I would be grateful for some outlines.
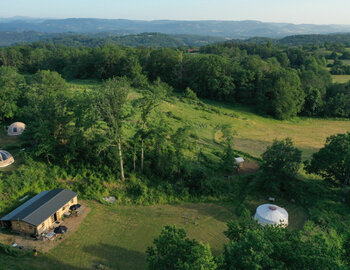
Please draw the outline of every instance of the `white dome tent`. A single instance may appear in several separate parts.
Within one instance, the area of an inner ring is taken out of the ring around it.
[[[0,168],[6,167],[10,165],[14,162],[14,159],[12,155],[8,152],[4,150],[0,150]]]
[[[21,122],[16,122],[12,124],[8,127],[8,135],[11,136],[17,136],[22,134],[25,128],[25,124]]]
[[[254,216],[254,219],[258,221],[259,224],[263,226],[268,225],[281,225],[284,227],[288,226],[288,214],[286,210],[276,205],[270,204],[263,204],[258,207]]]

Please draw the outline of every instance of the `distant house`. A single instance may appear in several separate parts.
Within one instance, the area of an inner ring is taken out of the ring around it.
[[[200,49],[188,49],[187,52],[190,53],[195,53],[200,52]]]
[[[4,228],[11,228],[14,232],[24,233],[32,235],[37,235],[50,229],[54,228],[55,222],[61,220],[63,214],[69,211],[70,206],[77,204],[77,198],[78,194],[72,191],[65,189],[56,189],[49,191],[44,191],[35,196],[5,216],[0,219],[1,226]]]

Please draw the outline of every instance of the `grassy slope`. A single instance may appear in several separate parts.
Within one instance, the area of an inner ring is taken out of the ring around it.
[[[10,269],[71,269],[75,270],[90,269],[95,265],[100,263],[109,265],[115,269],[145,269],[145,248],[151,244],[154,237],[159,234],[162,226],[166,224],[177,224],[185,227],[190,236],[210,244],[214,253],[220,252],[226,240],[223,234],[228,220],[234,217],[234,208],[237,204],[221,206],[214,204],[201,204],[138,206],[106,206],[93,202],[89,202],[92,210],[78,231],[45,256],[37,258],[18,258],[0,257],[0,265],[6,265]],[[304,152],[304,157],[308,157],[323,145],[326,137],[333,134],[350,130],[350,121],[298,118],[291,121],[280,121],[256,115],[245,108],[217,102],[204,101],[219,110],[220,114],[213,112],[206,112],[195,109],[195,105],[182,102],[177,97],[173,97],[171,101],[163,103],[160,109],[164,114],[170,111],[175,117],[167,117],[173,127],[189,124],[194,127],[194,132],[198,135],[201,146],[209,150],[217,150],[220,146],[216,143],[217,125],[229,123],[233,125],[238,134],[235,140],[235,148],[257,156],[261,154],[274,138],[292,137],[296,143]],[[292,218],[290,228],[300,228],[307,218],[306,212],[290,203],[279,200],[279,204],[287,208]],[[200,219],[198,226],[183,223],[184,212],[193,213],[194,209],[198,211]],[[96,82],[78,82],[71,83],[73,89],[80,90],[97,86]],[[253,211],[258,204],[266,202],[265,198],[259,198],[247,197],[249,209]],[[0,136],[1,145],[9,145],[13,143],[4,136]],[[133,97],[138,95],[133,92]]]
[[[195,127],[196,134],[204,144],[211,148],[216,146],[214,140],[217,124],[231,124],[237,133],[235,137],[235,144],[234,148],[248,153],[254,156],[259,157],[272,142],[276,138],[280,138],[291,137],[299,148],[303,150],[304,158],[308,158],[321,147],[323,146],[326,138],[332,134],[343,133],[350,130],[350,121],[342,120],[319,119],[311,118],[298,118],[287,121],[281,121],[257,115],[243,107],[211,101],[206,101],[206,103],[211,105],[218,109],[221,113],[225,113],[228,115],[204,112],[199,110],[195,110],[193,105],[184,103],[176,100],[171,103],[163,104],[161,111],[170,111],[175,115],[181,117],[182,121]],[[181,125],[180,121],[173,120],[174,124]]]

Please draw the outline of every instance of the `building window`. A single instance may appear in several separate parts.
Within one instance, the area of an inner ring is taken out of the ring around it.
[[[72,204],[74,201],[74,199],[72,199],[71,202]]]
[[[66,208],[65,205],[62,209],[63,212]]]
[[[41,227],[44,227],[45,225],[45,223],[43,223],[42,222]]]

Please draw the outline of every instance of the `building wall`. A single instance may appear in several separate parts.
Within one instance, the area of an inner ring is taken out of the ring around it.
[[[62,220],[63,214],[69,211],[70,206],[71,206],[78,203],[77,196],[68,202],[56,212],[57,219],[58,221]],[[39,225],[37,229],[38,233],[39,234],[48,230],[50,230],[54,228],[54,221],[55,223],[53,216],[55,215],[53,215],[50,217],[41,224]]]
[[[36,227],[23,221],[11,221],[11,226],[13,231],[26,233],[27,234],[35,234],[36,232]]]
[[[23,232],[27,234],[35,234],[36,232],[39,234],[46,231],[50,230],[54,228],[54,220],[53,215],[46,220],[41,224],[36,227],[27,223],[23,221],[11,221],[11,226],[13,231],[19,232]],[[63,214],[69,211],[69,207],[73,205],[78,203],[77,196],[68,202],[56,212],[57,218],[58,221],[62,220]]]

